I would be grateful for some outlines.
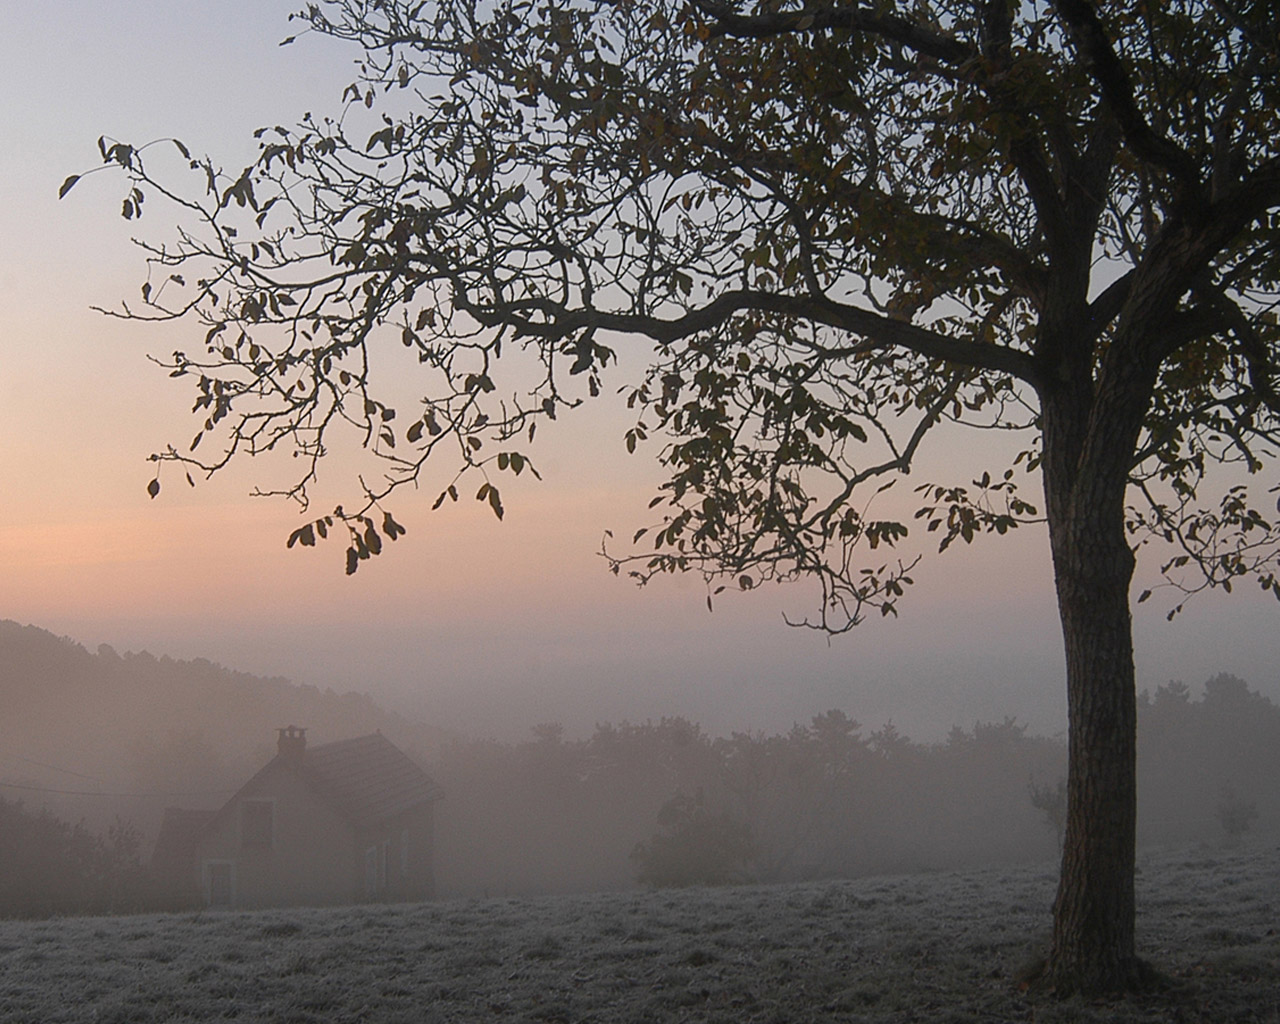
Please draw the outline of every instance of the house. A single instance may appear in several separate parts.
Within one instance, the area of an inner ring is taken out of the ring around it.
[[[278,730],[277,755],[213,814],[167,810],[152,862],[157,873],[184,874],[207,906],[226,907],[348,903],[377,900],[419,900],[433,896],[433,806],[442,794],[427,774],[380,733],[309,747],[305,729],[291,726]]]

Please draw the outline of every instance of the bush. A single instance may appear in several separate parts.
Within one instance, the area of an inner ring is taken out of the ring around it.
[[[104,836],[90,832],[83,822],[72,825],[43,810],[37,814],[26,810],[21,801],[9,802],[0,798],[0,917],[35,917],[62,914],[102,913],[136,909],[143,896],[143,870],[140,863],[141,832],[135,826],[118,818]]]
[[[1259,816],[1256,803],[1241,799],[1231,785],[1224,785],[1219,802],[1215,810],[1215,814],[1224,831],[1229,838],[1236,839],[1249,830],[1253,821]]]
[[[630,856],[639,864],[638,881],[657,887],[677,887],[695,885],[715,885],[749,881],[747,866],[752,858],[753,848],[749,827],[722,813],[716,815],[706,808],[701,790],[693,798],[680,792],[665,803],[658,813],[659,829],[648,842],[639,842]]]
[[[1055,831],[1059,851],[1062,847],[1067,813],[1067,782],[1065,778],[1059,778],[1055,786],[1041,785],[1033,780],[1028,788],[1032,806],[1041,812],[1045,821]]]

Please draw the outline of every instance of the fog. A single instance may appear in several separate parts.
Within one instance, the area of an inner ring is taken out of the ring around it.
[[[1015,984],[1032,951],[1040,947],[1057,877],[1050,864],[782,885],[514,899],[496,897],[404,905],[0,922],[6,1024],[259,1020],[388,1022],[510,1020],[621,1022],[687,1020],[716,1024],[799,1019],[811,1023],[944,1020],[957,1024],[1024,1021],[1039,1024],[1144,1024],[1171,1020],[1273,1024],[1280,939],[1275,934],[1273,905],[1280,878],[1274,853],[1255,841],[1232,850],[1184,849],[1141,853],[1136,881],[1140,940],[1177,984],[1141,1000],[1033,1000]]]
[[[719,595],[709,612],[702,582],[691,578],[664,579],[643,589],[609,575],[596,552],[603,526],[629,527],[641,500],[618,507],[602,496],[588,502],[563,478],[512,503],[502,524],[466,507],[444,521],[419,509],[408,538],[352,579],[343,579],[335,550],[285,551],[275,507],[254,506],[256,529],[213,520],[212,533],[235,530],[229,551],[166,549],[165,579],[191,581],[157,600],[149,577],[130,582],[120,606],[94,599],[91,586],[74,607],[45,607],[15,592],[9,605],[29,608],[29,620],[95,648],[100,643],[190,660],[205,658],[247,672],[327,689],[368,693],[383,706],[449,731],[513,741],[523,738],[533,721],[560,721],[572,736],[587,736],[596,723],[682,715],[716,735],[753,730],[782,731],[836,706],[876,729],[890,720],[919,743],[939,743],[953,726],[1012,716],[1038,734],[1054,735],[1066,729],[1063,647],[1042,535],[1033,530],[929,558],[916,572],[919,587],[902,601],[901,617],[877,620],[833,640],[783,623],[813,612],[814,595],[801,585]],[[1167,604],[1160,595],[1135,609],[1135,660],[1139,689],[1231,672],[1280,703],[1280,635],[1269,596],[1202,594],[1174,624],[1165,620]],[[1134,588],[1154,585],[1149,566]],[[568,521],[559,508],[584,503]],[[105,566],[102,587],[119,566]]]
[[[515,739],[448,731],[385,708],[367,695],[259,678],[211,663],[83,646],[39,629],[0,622],[0,796],[7,811],[41,812],[104,838],[104,876],[116,872],[113,909],[145,909],[159,898],[145,880],[145,866],[165,807],[215,810],[275,754],[275,729],[296,722],[316,744],[380,731],[429,773],[445,794],[436,809],[434,869],[438,896],[524,895],[626,889],[646,883],[780,882],[1053,860],[1058,840],[1055,794],[1066,769],[1062,736],[1039,733],[1012,715],[954,723],[944,736],[924,742],[889,721],[866,721],[851,704],[833,706],[785,728],[713,730],[684,715],[620,715],[579,731],[553,719],[531,717]],[[1220,674],[1195,687],[1172,683],[1144,693],[1140,703],[1139,840],[1146,845],[1280,835],[1280,708],[1244,680]],[[74,913],[74,893],[52,893],[48,907]],[[123,830],[137,838],[136,856],[112,846]],[[18,856],[11,834],[6,856]]]
[[[273,755],[274,729],[297,723],[318,743],[380,730],[440,780],[437,864],[442,893],[533,892],[635,885],[637,843],[652,851],[663,808],[702,792],[702,815],[749,827],[754,852],[733,870],[760,880],[869,872],[888,862],[925,870],[960,861],[1053,857],[1055,834],[1027,793],[1060,777],[1065,711],[1061,642],[1044,535],[1032,529],[923,562],[901,614],[832,642],[781,622],[813,611],[813,595],[802,587],[719,597],[710,613],[699,580],[664,580],[643,590],[608,575],[597,553],[603,529],[631,537],[656,483],[651,449],[628,459],[606,399],[540,434],[535,455],[546,482],[511,488],[503,524],[473,506],[429,514],[430,488],[395,511],[411,533],[351,580],[342,575],[340,546],[287,552],[283,540],[298,523],[289,507],[245,500],[252,488],[279,485],[268,464],[237,465],[216,481],[146,497],[147,453],[188,436],[191,394],[145,360],[204,334],[107,320],[89,310],[136,294],[142,274],[110,175],[95,175],[59,202],[58,183],[97,164],[99,134],[138,142],[175,135],[230,166],[254,156],[253,129],[335,106],[352,73],[349,49],[318,38],[280,49],[294,2],[225,0],[178,5],[148,1],[125,19],[107,5],[18,4],[0,41],[7,145],[0,154],[0,292],[6,356],[0,391],[0,550],[2,614],[54,634],[4,623],[0,668],[0,798],[102,834],[119,819],[139,828],[144,861],[166,805],[214,809]],[[1199,687],[1220,672],[1234,673],[1269,703],[1280,703],[1280,633],[1268,595],[1203,596],[1172,626],[1161,594],[1134,610],[1138,686],[1154,694],[1175,679],[1192,684],[1188,728],[1205,742],[1157,763],[1156,725],[1144,725],[1143,826],[1146,839],[1221,833],[1215,811],[1225,785],[1259,809],[1254,829],[1275,828],[1276,767],[1249,746],[1223,740]],[[1005,462],[961,436],[920,456],[910,485],[949,476],[961,482]],[[819,756],[813,721],[836,709],[853,722],[839,771]],[[351,465],[329,461],[317,510],[351,496]],[[165,214],[151,202],[145,223],[162,232]],[[1134,591],[1157,582],[1143,563]],[[910,742],[885,748],[889,725]],[[418,384],[397,379],[411,406]]]

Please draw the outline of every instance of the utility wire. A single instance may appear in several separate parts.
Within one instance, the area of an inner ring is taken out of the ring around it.
[[[91,776],[33,759],[20,755],[14,755],[16,759],[28,763],[69,775],[95,782],[102,782],[98,777]]]
[[[104,797],[177,797],[223,795],[233,793],[235,788],[225,788],[213,790],[193,791],[164,791],[142,792],[70,790],[19,783],[0,781],[0,787],[53,794]]]
[[[219,795],[226,795],[234,792],[234,788],[194,791],[163,791],[141,792],[95,790],[91,791],[65,789],[41,786],[28,783],[17,783],[0,780],[0,787],[4,787],[29,791],[63,795],[114,797],[193,797]],[[90,781],[100,783],[102,779],[17,754],[11,756],[16,760]]]

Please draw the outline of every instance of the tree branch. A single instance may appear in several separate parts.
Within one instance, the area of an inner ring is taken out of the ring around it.
[[[930,30],[907,18],[880,14],[865,7],[826,7],[795,12],[782,12],[751,15],[740,14],[729,5],[708,0],[695,0],[695,6],[717,26],[711,31],[711,37],[760,38],[809,31],[843,30],[868,33],[899,44],[919,54],[952,65],[964,63],[977,55],[973,48],[949,36]]]
[[[1138,108],[1132,83],[1112,45],[1104,27],[1089,0],[1057,0],[1056,7],[1099,88],[1103,99],[1116,118],[1131,149],[1141,158],[1165,170],[1192,195],[1202,199],[1203,190],[1200,171],[1195,162],[1185,150],[1150,126]]]
[[[560,339],[584,330],[593,329],[644,335],[665,346],[724,324],[737,312],[758,311],[794,317],[856,334],[881,347],[898,347],[929,358],[985,370],[1007,373],[1034,386],[1040,374],[1035,361],[1028,355],[1001,345],[978,343],[949,337],[928,329],[861,308],[841,304],[823,296],[795,295],[741,289],[721,292],[711,302],[668,320],[650,314],[612,312],[594,309],[568,309],[545,299],[532,299],[498,308],[482,306],[461,293],[455,300],[466,313],[487,327],[511,326],[521,335]],[[530,318],[536,312],[542,319]]]
[[[1201,290],[1239,343],[1249,370],[1250,384],[1257,396],[1272,413],[1280,417],[1280,394],[1277,390],[1277,385],[1280,381],[1280,367],[1276,366],[1266,345],[1242,309],[1220,288],[1207,286]]]

